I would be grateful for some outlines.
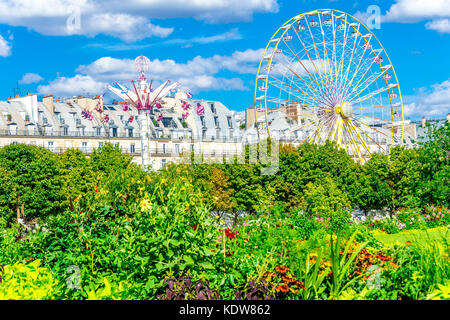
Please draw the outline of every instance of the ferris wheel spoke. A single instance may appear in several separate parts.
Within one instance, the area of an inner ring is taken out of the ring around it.
[[[334,74],[336,75],[336,79],[333,80],[334,84],[337,80],[337,60],[336,43],[336,34],[335,21],[335,16],[333,13],[332,17],[333,35],[333,48],[334,66],[335,71]]]
[[[342,83],[343,72],[344,64],[344,60],[345,50],[347,42],[348,35],[348,31],[350,27],[347,28],[347,16],[345,16],[345,20],[344,27],[345,27],[344,32],[344,40],[342,46],[342,51],[340,64],[339,69],[340,76],[339,87]]]
[[[376,131],[381,134],[382,134],[387,137],[389,136],[384,133],[365,123],[355,118],[351,118],[351,119],[360,124],[364,124],[363,125],[368,127],[375,131]]]
[[[293,89],[299,92],[312,99],[318,101],[316,102],[322,103],[321,101],[314,97],[310,95],[296,87],[292,86],[289,84],[279,79],[272,76],[270,76],[271,78],[276,80],[292,89]],[[296,97],[300,99],[304,99],[304,96],[303,98],[298,96],[287,90],[281,85],[276,84],[275,81],[270,81],[271,84],[289,94],[291,94]]]
[[[378,146],[381,150],[386,151],[380,144],[364,131],[360,128],[355,126],[353,126],[365,135]]]
[[[356,34],[354,43],[351,56],[348,65],[347,70],[345,75],[344,80],[342,87],[342,96],[344,96],[344,92],[345,86],[348,80],[348,77],[350,69],[352,65],[354,55],[355,55],[357,39],[359,38],[358,43],[358,45],[360,45],[361,37],[359,37],[360,33],[359,30],[360,26],[358,23],[358,29],[356,29],[354,28],[355,35]]]
[[[372,116],[370,116],[362,114],[352,113],[355,115],[365,117],[374,119],[383,121],[387,122],[391,122],[393,120],[389,120],[385,119]]]
[[[277,103],[281,104],[282,103],[301,104],[299,105],[309,108],[307,109],[312,109],[314,110],[318,108],[316,105],[308,104],[303,102],[292,100],[288,100],[275,97],[267,96],[266,95],[266,99],[270,99],[271,102]]]
[[[356,139],[354,139],[355,143],[356,147],[357,145],[357,149],[359,152],[361,157],[363,155],[362,151],[361,151],[357,142],[358,140],[360,143],[369,154],[371,153],[360,133],[356,131],[355,126],[354,126],[350,124],[350,126],[352,130],[352,137],[354,137],[356,136]],[[354,136],[353,135],[354,132]]]
[[[303,129],[319,121],[321,119],[317,119],[309,123],[304,125],[291,130],[290,133],[292,133],[301,129]]]
[[[334,121],[334,118],[332,117],[330,117],[324,121],[326,122],[324,123],[326,128],[330,127]],[[320,134],[318,135],[317,140],[313,141],[319,143],[320,143],[320,138],[321,140],[322,136],[325,132],[325,130],[321,130]]]
[[[372,84],[386,73],[389,69],[390,68],[384,68],[381,73],[377,75],[371,82],[369,77],[367,81],[364,81],[360,84],[362,85],[358,85],[360,81],[358,83],[353,89],[353,90],[346,95],[346,97],[351,97],[353,92],[357,91],[355,90],[360,90],[358,89],[366,83],[364,82],[370,81],[364,88],[357,93],[354,97],[356,97],[358,96]]]
[[[309,60],[318,74],[322,81],[322,84],[326,87],[323,83],[323,81],[321,75],[318,70],[315,64],[313,59],[312,59],[310,54],[304,43],[301,39],[296,29],[294,27],[294,31],[299,41],[302,45]],[[321,88],[322,92],[326,92],[322,86],[320,86],[316,78],[314,77],[313,76],[314,81],[315,81],[319,88]],[[306,24],[308,24],[307,21],[306,22]],[[304,19],[306,20],[306,18]],[[308,72],[309,74],[309,71]]]
[[[396,106],[394,105],[388,104],[390,105],[379,105],[375,106],[359,107],[355,108],[354,106],[353,111],[365,109],[379,108],[394,107]]]
[[[373,58],[370,64],[364,73],[360,78],[359,80],[353,88],[352,93],[355,89],[355,88],[359,87],[360,82],[364,79],[367,74],[372,67],[375,62],[378,55]],[[345,95],[347,96],[350,94],[347,94],[351,87],[351,82],[347,87],[346,85]],[[364,60],[367,61],[369,60]],[[387,71],[386,69],[385,71]]]
[[[311,36],[312,42],[313,40],[314,47],[316,54],[316,55],[321,63],[322,67],[322,71],[325,72],[325,69],[324,69],[322,60],[317,47],[315,40],[313,35],[309,24],[305,16],[303,18],[305,19],[306,23],[307,26]],[[316,70],[319,74],[320,77],[323,85],[324,85],[325,89],[327,87],[323,80],[321,73],[319,73],[316,67]]]
[[[311,104],[306,104],[303,102],[298,102],[300,101],[282,99],[278,97],[266,96],[266,101],[274,103],[279,105],[286,104],[290,104],[288,103],[295,104],[300,104],[300,105],[305,107],[309,110],[315,110],[316,107],[317,109],[317,106],[309,105]]]
[[[356,158],[361,157],[361,152],[358,146],[355,141],[350,128],[348,128],[347,131],[347,136],[348,146],[349,150],[351,150],[353,154],[353,157]],[[350,152],[349,153],[350,155]]]
[[[309,143],[313,143],[313,141],[316,142],[313,139],[316,133],[319,130],[323,127],[325,123],[323,123],[319,122],[319,126],[311,133],[307,139],[309,139]]]
[[[306,68],[302,62],[289,46],[288,47],[287,43],[283,40],[285,44],[294,56],[295,58],[300,64],[303,68],[308,74],[315,82],[320,90],[323,92],[323,88],[320,85],[311,74],[307,68]],[[301,80],[310,88],[315,91],[318,95],[323,95],[323,93],[321,94],[316,90],[309,85],[304,79],[288,67],[279,60],[276,61],[278,61],[286,67]]]
[[[363,60],[363,58],[367,49],[365,46],[364,49],[359,60],[358,64],[348,85],[344,86],[347,88],[351,87],[351,85],[353,82],[355,77],[359,71],[360,65],[361,67],[361,63]]]
[[[321,30],[323,41],[324,51],[326,55],[327,59],[328,67],[328,73],[330,74],[325,73],[327,77],[327,84],[331,84],[332,82],[331,66],[330,63],[327,46],[327,42],[325,39],[325,32],[323,28],[322,20],[319,14],[319,19]],[[330,77],[330,78],[328,77],[329,75]]]
[[[358,156],[360,152],[358,147],[356,143],[355,144],[355,140],[353,137],[350,126],[349,127],[348,123],[344,122],[344,126],[346,130],[345,132],[345,136],[347,139],[347,143],[346,145],[348,150],[354,153],[352,154],[356,157]],[[348,152],[349,154],[351,153],[349,152]]]
[[[360,98],[355,101],[352,100],[358,96],[351,97],[353,98],[348,100],[351,101],[352,101],[353,104],[357,104],[362,102],[372,97],[382,93],[395,87],[396,87],[396,85],[390,86],[392,85],[385,87],[377,90],[366,95]]]

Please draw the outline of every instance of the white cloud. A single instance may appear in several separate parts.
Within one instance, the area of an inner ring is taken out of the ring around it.
[[[415,22],[432,19],[440,19],[450,17],[450,0],[397,0],[395,4],[392,5],[383,18],[384,21],[401,22]]]
[[[434,30],[443,33],[450,33],[450,0],[397,0],[390,8],[382,18],[382,22],[416,23],[414,22],[427,21],[425,27],[430,30]]]
[[[31,73],[26,73],[26,75],[25,73],[20,81],[19,79],[19,83],[22,84],[27,84],[36,83],[42,81],[43,79],[39,74]]]
[[[450,79],[439,84],[435,84],[428,88],[420,88],[417,95],[409,98],[414,102],[404,105],[405,115],[413,117],[430,116],[445,116],[450,110]]]
[[[132,0],[128,1],[118,0],[18,0],[14,1],[0,0],[0,23],[16,26],[24,26],[45,35],[68,35],[75,34],[93,36],[101,33],[113,36],[129,42],[139,40],[153,36],[166,37],[172,32],[174,28],[166,28],[152,24],[149,19],[192,18],[210,23],[249,21],[255,13],[278,12],[277,0],[253,0],[249,1],[235,0],[197,0],[193,1],[179,0]]]
[[[0,56],[2,57],[6,57],[10,55],[11,55],[11,47],[9,43],[0,35]]]
[[[242,79],[236,77],[230,78],[220,77],[219,72],[226,71],[241,74],[256,74],[256,67],[261,57],[263,49],[254,50],[250,49],[244,51],[235,51],[232,55],[226,56],[216,55],[206,58],[198,56],[185,63],[179,63],[170,59],[163,60],[155,59],[150,61],[150,68],[147,77],[157,80],[166,80],[179,81],[183,87],[188,88],[193,92],[213,90],[248,90]],[[87,65],[81,65],[76,69],[77,75],[71,78],[58,78],[46,85],[38,86],[39,93],[53,93],[61,96],[65,95],[69,96],[87,91],[93,94],[101,94],[105,89],[105,85],[117,81],[125,83],[137,77],[137,73],[134,68],[134,59],[119,59],[111,57],[102,57]]]
[[[429,29],[437,31],[441,33],[450,33],[450,19],[441,19],[439,20],[434,20],[430,22],[429,22],[425,25],[427,29]]]
[[[41,94],[47,94],[51,93],[57,96],[71,96],[81,94],[86,94],[88,93],[92,95],[102,93],[105,89],[106,83],[99,81],[93,79],[92,77],[79,74],[71,78],[60,77],[52,81],[47,85],[42,85],[38,86],[38,92]]]

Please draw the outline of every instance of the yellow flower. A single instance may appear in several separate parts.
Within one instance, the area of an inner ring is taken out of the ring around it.
[[[140,203],[141,211],[145,211],[151,209],[152,205],[149,199],[142,199]]]

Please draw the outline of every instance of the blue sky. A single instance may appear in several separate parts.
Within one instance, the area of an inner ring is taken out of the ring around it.
[[[367,20],[367,8],[371,5],[379,5],[381,14],[381,28],[372,30],[382,43],[394,64],[403,95],[406,115],[412,118],[445,116],[450,110],[450,64],[448,56],[450,49],[450,0],[396,0],[392,1],[296,0],[199,0],[195,1],[165,0],[117,1],[92,0],[12,1],[0,0],[0,99],[5,100],[12,95],[18,81],[22,94],[32,92],[40,94],[52,93],[57,96],[70,96],[80,94],[96,95],[105,92],[105,84],[119,79],[125,83],[136,76],[131,63],[137,55],[146,55],[151,61],[150,77],[156,80],[179,80],[194,93],[194,97],[221,101],[230,108],[239,111],[253,106],[253,91],[257,65],[267,42],[279,26],[296,14],[320,8],[338,9]]]

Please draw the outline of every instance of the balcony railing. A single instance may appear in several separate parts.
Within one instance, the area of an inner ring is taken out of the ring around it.
[[[234,151],[226,151],[222,152],[212,151],[201,152],[197,151],[183,150],[179,153],[176,153],[174,149],[170,148],[164,150],[157,148],[150,148],[150,152],[152,156],[156,156],[177,157],[182,155],[186,153],[189,154],[192,152],[197,155],[203,155],[204,158],[217,157],[217,158],[224,157],[226,158],[231,157],[236,157],[242,155],[242,153]],[[44,148],[60,155],[70,149],[77,149],[86,154],[91,154],[93,151],[99,149],[94,147],[82,147],[78,148],[58,147],[48,146]],[[136,147],[134,148],[120,148],[121,152],[127,154],[135,156],[140,156],[142,152],[141,148]]]
[[[73,131],[55,130],[49,131],[42,128],[35,128],[37,129],[26,131],[28,130],[0,130],[0,137],[44,137],[67,138],[75,137],[76,138],[87,138],[110,139],[140,139],[140,132],[133,132],[131,136],[129,132],[118,132],[115,134],[107,134],[102,130],[100,135],[95,131],[86,131],[82,132],[78,131]],[[241,138],[237,136],[231,137],[221,136],[223,137],[207,136],[201,138],[191,134],[182,135],[178,133],[170,134],[161,135],[158,137],[152,134],[150,138],[152,140],[190,141],[193,140],[199,141],[231,142],[240,142]]]

